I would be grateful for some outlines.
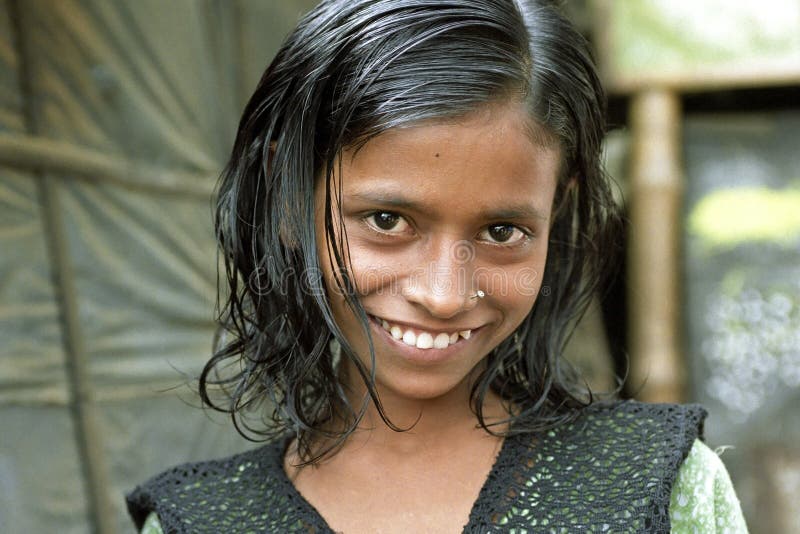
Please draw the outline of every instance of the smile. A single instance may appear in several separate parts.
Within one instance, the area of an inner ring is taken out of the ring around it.
[[[396,340],[410,346],[425,350],[430,349],[444,349],[459,342],[462,338],[467,340],[471,337],[473,330],[466,330],[451,332],[431,332],[417,329],[402,325],[393,324],[384,319],[374,316],[369,316]]]

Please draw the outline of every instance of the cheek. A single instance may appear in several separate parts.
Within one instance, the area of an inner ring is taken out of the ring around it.
[[[396,288],[400,277],[401,269],[397,262],[391,261],[390,255],[384,252],[371,250],[351,243],[350,250],[350,269],[358,291],[362,295],[373,293],[384,288]]]
[[[482,265],[473,272],[478,287],[482,288],[489,293],[511,305],[528,305],[532,306],[540,292],[543,280],[546,253],[546,249],[543,248],[524,261],[503,265]]]
[[[536,271],[520,273],[515,285],[511,289],[509,295],[506,301],[510,309],[513,310],[512,314],[521,318],[527,315],[534,305],[540,293],[542,280]]]
[[[548,293],[548,289],[542,286],[543,282],[547,251],[545,243],[538,252],[534,260],[507,271],[507,286],[502,288],[506,296],[505,301],[513,315],[523,317],[529,313],[538,298],[544,298]]]

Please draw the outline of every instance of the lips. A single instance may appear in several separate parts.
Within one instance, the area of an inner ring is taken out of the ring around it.
[[[382,318],[370,315],[371,320],[396,341],[412,347],[423,350],[441,350],[456,344],[462,339],[469,340],[475,329],[449,331],[439,331],[425,330],[401,324],[393,323]]]

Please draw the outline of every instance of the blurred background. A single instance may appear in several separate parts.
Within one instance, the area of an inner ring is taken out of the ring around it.
[[[192,383],[210,353],[216,285],[215,243],[211,226],[211,190],[234,139],[238,117],[259,76],[298,17],[316,2],[307,0],[0,0],[0,533],[130,533],[123,494],[145,478],[176,463],[222,455],[254,446],[238,437],[229,421],[201,410]],[[610,97],[607,167],[617,181],[628,218],[625,262],[611,290],[593,305],[569,347],[569,355],[599,391],[614,388],[614,374],[626,376],[622,395],[649,401],[702,402],[709,411],[706,443],[721,450],[737,489],[752,533],[800,533],[800,218],[800,1],[730,2],[726,0],[568,0],[564,7],[595,48]]]

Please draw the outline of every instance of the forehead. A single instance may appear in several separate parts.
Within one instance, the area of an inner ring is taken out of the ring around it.
[[[425,205],[435,212],[457,209],[467,211],[480,207],[497,209],[505,206],[525,204],[544,215],[548,216],[560,165],[560,151],[545,133],[533,128],[523,110],[512,106],[485,108],[468,116],[452,120],[427,122],[408,127],[391,129],[372,139],[359,149],[344,152],[336,178],[341,181],[343,201],[363,199],[406,200]]]

